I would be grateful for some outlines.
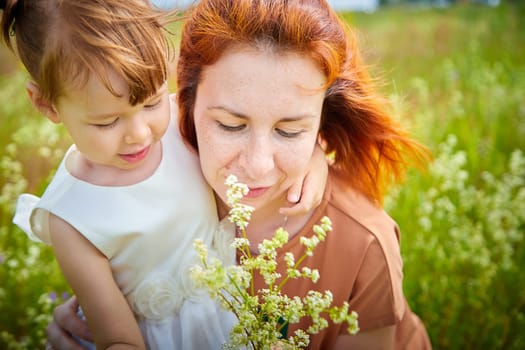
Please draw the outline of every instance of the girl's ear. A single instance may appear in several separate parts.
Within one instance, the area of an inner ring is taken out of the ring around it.
[[[54,123],[59,123],[61,121],[55,108],[51,103],[43,98],[40,89],[38,85],[32,81],[31,81],[26,84],[26,90],[32,103],[37,109],[39,111],[47,117],[51,121]]]

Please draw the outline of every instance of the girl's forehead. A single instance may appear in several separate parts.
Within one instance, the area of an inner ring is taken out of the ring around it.
[[[114,74],[108,74],[108,82],[113,90],[113,92],[109,90],[102,80],[93,74],[91,74],[84,84],[76,86],[69,87],[65,92],[58,100],[58,106],[64,108],[72,108],[83,111],[87,114],[101,114],[107,111],[129,106],[129,88],[123,79]]]

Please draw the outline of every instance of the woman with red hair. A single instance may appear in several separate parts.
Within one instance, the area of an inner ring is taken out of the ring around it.
[[[295,217],[286,224],[291,237],[278,259],[283,262],[285,250],[300,256],[303,249],[298,240],[325,214],[333,220],[333,230],[304,265],[319,269],[321,277],[316,284],[293,280],[285,284],[284,294],[304,296],[309,289],[332,290],[336,306],[346,301],[358,312],[360,332],[354,336],[346,334],[344,326],[331,324],[327,330],[312,336],[309,349],[378,349],[430,349],[428,337],[420,320],[410,310],[402,292],[402,263],[399,248],[399,231],[394,221],[380,208],[387,184],[402,179],[408,160],[423,160],[427,156],[425,149],[409,137],[390,116],[386,101],[377,94],[360,55],[355,36],[324,0],[201,0],[183,28],[178,66],[178,96],[181,133],[199,153],[203,173],[223,204],[222,214],[227,213],[221,175],[225,169],[239,173],[241,182],[251,183],[251,171],[269,158],[288,166],[308,159],[316,139],[320,139],[327,153],[334,153],[334,158],[323,201],[319,207],[301,219]],[[277,200],[257,206],[246,234],[255,243],[269,236],[280,223],[279,217],[269,215],[278,207]],[[270,134],[273,129],[294,135],[285,142]],[[305,318],[297,325],[291,325],[290,330],[309,327]],[[256,176],[271,178],[265,168]],[[220,127],[232,135],[220,136]]]
[[[409,308],[402,289],[402,261],[400,253],[398,225],[380,207],[388,184],[402,179],[410,160],[423,161],[428,157],[426,149],[408,136],[390,115],[387,102],[376,91],[359,53],[356,37],[324,0],[201,0],[192,11],[183,28],[177,74],[180,131],[187,143],[198,152],[204,176],[216,193],[220,217],[228,213],[224,178],[233,173],[251,189],[243,201],[255,208],[247,232],[252,246],[272,236],[277,227],[284,225],[291,237],[276,259],[283,268],[285,252],[301,257],[304,248],[300,243],[301,236],[311,236],[311,227],[326,215],[332,220],[333,230],[304,262],[304,266],[318,269],[321,277],[317,283],[303,280],[289,280],[281,292],[290,296],[304,296],[309,290],[332,291],[335,306],[347,301],[351,309],[357,311],[360,330],[356,335],[350,335],[344,326],[330,323],[328,328],[310,337],[309,349],[430,349],[431,345],[422,322]],[[317,141],[324,145],[326,153],[334,155],[321,205],[302,216],[283,218],[278,211],[285,199],[287,185],[308,164]],[[298,328],[307,329],[311,321],[305,316],[299,323],[289,325],[289,334]],[[57,323],[53,323],[49,329],[50,342],[56,339]],[[56,311],[60,319],[68,318],[67,305]],[[264,281],[256,280],[256,287],[265,288]]]

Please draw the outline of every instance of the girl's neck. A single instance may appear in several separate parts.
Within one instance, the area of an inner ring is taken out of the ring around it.
[[[149,178],[155,173],[161,162],[162,158],[162,146],[161,142],[156,142],[153,146],[146,162],[138,167],[130,170],[117,168],[112,166],[106,166],[95,164],[86,159],[84,155],[77,151],[72,152],[66,160],[66,168],[70,174],[78,179],[94,185],[111,187],[112,186],[130,186],[141,182]]]

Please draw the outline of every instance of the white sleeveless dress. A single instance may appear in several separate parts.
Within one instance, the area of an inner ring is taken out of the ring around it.
[[[226,264],[235,263],[234,251],[227,246],[233,240],[231,228],[219,226],[213,193],[203,178],[197,157],[186,148],[175,125],[175,108],[172,101],[172,121],[162,141],[163,156],[159,167],[151,177],[139,183],[129,186],[104,187],[87,183],[72,176],[65,167],[65,159],[77,149],[73,146],[69,149],[56,174],[41,199],[27,193],[20,196],[14,221],[21,228],[34,240],[49,242],[47,217],[49,211],[65,220],[80,232],[109,259],[115,280],[135,313],[148,348],[191,350],[221,349],[221,345],[227,341],[230,329],[236,321],[235,315],[223,310],[202,291],[194,288],[187,269],[197,262],[193,242],[198,237],[210,247],[216,247],[209,254],[219,256]]]

